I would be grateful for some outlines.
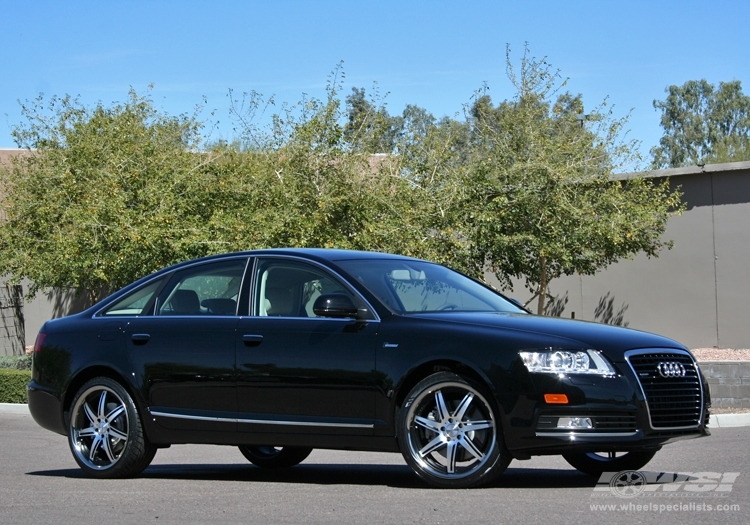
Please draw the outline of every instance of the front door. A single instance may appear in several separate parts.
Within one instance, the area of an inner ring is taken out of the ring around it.
[[[252,315],[240,320],[238,328],[237,353],[239,432],[279,432],[369,435],[373,434],[376,378],[375,371],[375,340],[379,324],[371,313],[368,319],[334,319],[317,317],[311,309],[316,297],[324,293],[341,292],[349,294],[357,305],[364,301],[334,275],[317,265],[289,258],[259,258],[254,283]]]

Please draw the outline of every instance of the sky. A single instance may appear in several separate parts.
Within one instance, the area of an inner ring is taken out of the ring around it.
[[[459,115],[476,91],[486,85],[495,103],[515,94],[505,69],[506,44],[514,60],[519,60],[527,43],[532,56],[545,59],[568,80],[566,89],[583,95],[584,105],[592,108],[606,99],[619,118],[629,114],[628,137],[640,140],[644,156],[661,138],[660,115],[653,107],[654,99],[664,99],[666,87],[704,78],[713,84],[740,79],[745,93],[750,94],[750,35],[746,25],[750,17],[750,3],[745,0],[555,1],[330,0],[92,1],[0,0],[0,148],[16,148],[10,131],[23,121],[19,103],[39,96],[77,95],[85,105],[125,102],[130,88],[143,95],[149,92],[157,108],[170,114],[191,113],[202,103],[208,140],[235,139],[228,93],[257,92],[294,105],[304,95],[323,98],[330,73],[342,62],[344,96],[355,86],[372,93],[376,86],[391,114],[400,114],[407,103],[421,106],[438,117]]]

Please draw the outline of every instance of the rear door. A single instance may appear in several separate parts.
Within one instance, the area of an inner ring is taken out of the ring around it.
[[[155,420],[163,427],[178,430],[235,431],[237,406],[235,375],[235,341],[238,322],[237,305],[242,280],[248,257],[235,258],[198,264],[175,273],[159,294],[153,309],[153,314],[129,319],[125,325],[126,344],[130,361]]]

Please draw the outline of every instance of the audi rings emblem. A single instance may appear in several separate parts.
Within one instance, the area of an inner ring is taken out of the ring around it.
[[[657,369],[660,375],[665,378],[669,378],[686,377],[686,369],[681,363],[677,362],[658,362]]]

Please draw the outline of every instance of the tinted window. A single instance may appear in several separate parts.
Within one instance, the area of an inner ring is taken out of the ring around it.
[[[237,301],[246,263],[245,259],[203,264],[177,273],[173,278],[168,287],[160,294],[157,315],[236,315]]]
[[[144,312],[145,308],[150,305],[152,297],[163,281],[159,279],[130,293],[105,310],[102,315],[109,316],[131,316],[149,314],[152,312]]]
[[[524,311],[488,288],[463,275],[436,264],[418,261],[388,260],[355,260],[351,261],[337,261],[337,264],[359,281],[392,310],[399,313],[408,313],[450,311],[508,312],[524,313]]]
[[[304,317],[318,317],[313,311],[314,302],[320,295],[335,292],[345,293],[351,297],[355,305],[362,310],[366,308],[364,302],[334,277],[316,266],[298,261],[281,259],[260,259],[258,267],[255,288],[254,315],[263,316]]]

